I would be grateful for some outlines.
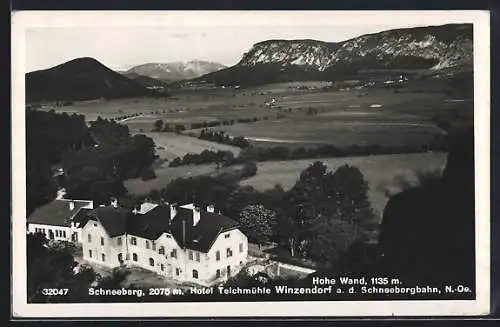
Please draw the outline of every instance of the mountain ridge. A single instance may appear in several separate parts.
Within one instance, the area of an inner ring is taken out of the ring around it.
[[[226,68],[226,66],[215,62],[200,60],[191,60],[189,61],[180,61],[160,63],[161,62],[151,62],[135,66],[122,73],[126,76],[134,74],[145,76],[169,82],[192,79],[216,71]]]
[[[395,29],[362,35],[339,42],[328,42],[309,39],[289,40],[279,39],[267,40],[256,43],[245,53],[236,65],[222,70],[202,76],[198,80],[223,85],[227,84],[252,85],[262,83],[299,80],[311,78],[329,80],[365,69],[421,69],[438,70],[455,67],[472,66],[473,45],[472,40],[472,24],[447,24],[438,26],[427,26]],[[257,81],[265,76],[265,81]]]
[[[116,98],[146,96],[153,96],[155,93],[133,80],[119,74],[104,65],[94,58],[88,57],[80,57],[47,69],[34,71],[26,74],[26,102],[47,101],[58,101],[63,100],[67,101],[90,100],[101,98]]]

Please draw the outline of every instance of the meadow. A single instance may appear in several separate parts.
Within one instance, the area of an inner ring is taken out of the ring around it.
[[[156,151],[160,159],[161,158],[170,161],[177,157],[182,157],[188,153],[193,153],[197,154],[202,152],[204,150],[210,150],[215,152],[220,151],[229,151],[233,153],[235,157],[238,155],[241,149],[237,147],[212,142],[184,135],[174,133],[162,132],[146,132],[145,135],[153,139],[156,145]]]
[[[311,159],[284,161],[271,161],[258,163],[258,170],[257,175],[249,178],[240,182],[241,185],[249,185],[261,191],[272,188],[278,184],[286,190],[290,189],[295,183],[299,177],[301,172],[311,164],[316,161],[320,161],[326,164],[329,170],[333,170],[345,164],[358,167],[363,174],[369,186],[369,195],[374,210],[380,217],[388,200],[388,196],[401,191],[401,182],[416,183],[416,172],[442,170],[446,162],[446,153],[419,153],[413,154],[379,155],[375,156],[317,159]]]
[[[322,144],[331,144],[336,146],[361,145],[416,145],[430,142],[444,132],[437,124],[437,120],[472,122],[473,104],[471,99],[441,92],[425,92],[409,89],[395,90],[378,87],[338,91],[313,88],[308,90],[298,89],[297,83],[282,83],[240,90],[225,88],[202,90],[179,91],[170,98],[141,98],[76,102],[71,106],[56,109],[56,111],[85,114],[87,120],[93,120],[100,116],[104,118],[129,117],[119,121],[128,126],[132,133],[148,133],[153,130],[155,121],[161,119],[167,125],[183,124],[186,128],[185,134],[199,135],[199,130],[191,129],[191,124],[195,123],[234,120],[233,124],[214,127],[227,133],[232,136],[244,136],[257,145],[280,144],[296,145],[301,144],[317,145]],[[238,119],[257,119],[251,123],[238,123]],[[270,107],[265,104],[273,99],[275,103]],[[189,149],[193,145],[185,144]]]

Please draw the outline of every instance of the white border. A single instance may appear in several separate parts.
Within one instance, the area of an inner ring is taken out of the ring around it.
[[[254,316],[264,317],[387,316],[451,316],[488,314],[490,309],[490,105],[490,24],[488,11],[439,11],[357,12],[353,11],[263,12],[104,12],[43,12],[28,11],[12,13],[12,87],[12,192],[13,198],[12,241],[12,288],[12,315],[17,318],[34,318],[108,317],[231,317]],[[309,24],[330,26],[350,24],[381,25],[387,22],[423,25],[438,25],[455,22],[473,23],[474,37],[474,97],[476,193],[476,275],[477,297],[476,301],[361,301],[299,302],[211,303],[63,304],[27,304],[26,293],[26,276],[25,145],[25,115],[24,92],[25,54],[25,29],[38,27],[101,26],[225,26],[286,25]]]

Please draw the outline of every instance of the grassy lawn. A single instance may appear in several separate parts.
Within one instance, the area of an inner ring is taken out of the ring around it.
[[[239,154],[240,148],[199,139],[197,138],[173,133],[161,132],[147,132],[149,133],[142,133],[153,139],[156,145],[156,151],[160,158],[166,159],[170,161],[177,157],[182,157],[188,153],[200,154],[203,150],[220,151],[229,151],[233,153],[235,157]]]
[[[168,163],[164,163],[161,167],[155,168],[155,171],[157,178],[151,180],[145,181],[139,178],[135,179],[131,179],[124,181],[124,184],[129,193],[136,195],[143,195],[148,194],[151,190],[165,188],[169,182],[177,178],[186,178],[204,175],[208,175],[215,176],[219,174],[241,169],[242,165],[236,165],[228,167],[224,167],[217,169],[215,164],[198,165],[194,165],[174,167],[168,167]]]
[[[160,189],[167,186],[169,182],[177,178],[184,178],[197,176],[211,173],[216,170],[216,166],[214,165],[179,166],[180,167],[169,167],[167,162],[160,167],[155,169],[155,173],[157,178],[145,181],[140,178],[135,179],[131,179],[124,181],[124,184],[129,193],[136,195],[148,194],[152,189]]]
[[[419,154],[406,154],[340,158],[312,159],[285,161],[276,161],[262,162],[258,163],[258,170],[257,175],[245,180],[240,183],[242,185],[250,185],[259,190],[264,190],[269,189],[279,184],[286,190],[291,188],[299,177],[301,171],[306,168],[315,161],[321,161],[325,163],[329,169],[333,170],[344,164],[355,166],[360,169],[368,183],[370,189],[369,194],[372,205],[376,213],[380,215],[388,199],[387,193],[393,193],[398,191],[398,180],[416,181],[415,171],[422,170],[430,170],[441,169],[445,163],[446,159],[446,154],[442,153],[421,153]]]

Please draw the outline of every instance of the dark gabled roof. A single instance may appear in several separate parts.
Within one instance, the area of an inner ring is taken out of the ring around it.
[[[89,220],[89,216],[87,215],[94,209],[86,208],[81,208],[76,215],[75,215],[72,220],[76,223],[81,225],[79,226],[84,226],[87,221]]]
[[[152,240],[156,240],[164,232],[170,232],[170,207],[167,205],[160,205],[144,214],[133,214],[128,218],[127,232],[128,234]]]
[[[127,221],[131,213],[123,208],[110,206],[104,207],[99,207],[92,210],[88,213],[88,217],[92,220],[99,221],[103,226],[110,237],[120,236],[126,232]]]
[[[70,211],[70,201],[66,200],[55,200],[43,206],[36,209],[28,218],[28,223],[70,227],[71,218],[80,211],[82,207],[88,205],[90,201],[73,201],[74,205],[74,209]]]
[[[169,206],[163,204],[158,206],[143,214],[135,214],[119,207],[116,208],[112,206],[100,207],[93,209],[83,209],[74,217],[75,221],[81,222],[80,226],[84,226],[88,220],[100,221],[110,237],[122,235],[125,233],[136,236],[152,240],[156,240],[165,232],[172,234],[179,245],[186,248],[202,252],[207,253],[219,234],[239,227],[237,222],[223,215],[207,212],[201,212],[199,222],[193,227],[193,210],[181,207],[177,207],[177,213],[173,219],[170,218],[171,211]]]
[[[200,212],[200,219],[196,226],[193,226],[193,214],[191,210],[183,208],[179,208],[177,214],[174,218],[171,224],[171,229],[175,238],[180,245],[187,248],[206,253],[209,251],[211,246],[215,241],[220,233],[237,228],[239,223],[225,216],[218,214],[206,212]],[[183,224],[185,228],[185,235],[183,231]]]

